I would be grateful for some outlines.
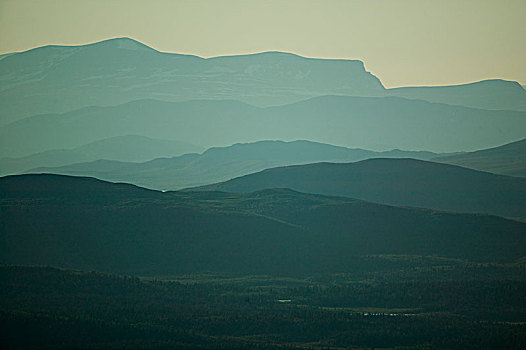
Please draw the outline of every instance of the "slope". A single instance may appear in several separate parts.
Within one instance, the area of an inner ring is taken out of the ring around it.
[[[498,79],[492,79],[466,84],[447,86],[407,87],[388,89],[387,94],[400,97],[425,100],[431,102],[436,102],[478,108],[496,110],[509,110],[526,111],[526,90],[517,82]]]
[[[512,143],[497,147],[462,154],[446,156],[439,156],[433,159],[433,161],[458,165],[474,169],[512,176],[526,177],[526,138]]]

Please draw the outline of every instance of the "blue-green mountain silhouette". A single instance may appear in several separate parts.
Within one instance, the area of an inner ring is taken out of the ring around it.
[[[2,82],[0,125],[35,114],[64,112],[93,105],[116,105],[134,100],[152,98],[173,101],[196,99],[235,99],[259,105],[282,104],[320,95],[333,94],[368,95],[384,91],[383,86],[377,78],[365,71],[363,62],[354,60],[309,59],[292,54],[279,52],[268,52],[250,55],[218,57],[207,59],[189,55],[162,53],[132,39],[119,38],[81,46],[46,46],[8,56],[0,61],[0,78]]]
[[[274,189],[245,194],[234,194],[215,192],[156,192],[125,184],[112,184],[95,179],[52,175],[20,175],[0,178],[0,241],[0,262],[10,264],[26,264],[49,265],[79,269],[149,275],[213,272],[284,275],[314,274],[320,272],[345,272],[351,268],[356,255],[386,254],[434,255],[478,261],[511,262],[524,256],[526,245],[526,224],[493,216],[449,213],[421,209],[399,208],[345,198],[300,193],[286,189]]]
[[[343,196],[392,205],[419,207],[460,212],[485,213],[526,220],[526,179],[483,172],[452,165],[409,159],[371,159],[355,163],[322,163],[275,168],[237,178],[218,184],[204,186],[200,189],[210,191],[222,191],[240,193],[257,191],[268,188],[289,188],[301,192]]]
[[[100,159],[135,162],[139,162],[149,160],[160,157],[168,157],[202,151],[201,147],[184,142],[169,140],[152,139],[144,136],[133,135],[117,136],[92,142],[72,149],[63,149],[46,151],[19,158],[0,158],[0,174],[16,174],[37,167],[56,167],[75,163],[92,161]]]
[[[429,101],[454,105],[460,105],[477,108],[497,110],[508,109],[513,110],[526,111],[526,90],[518,83],[514,81],[508,81],[500,79],[492,79],[466,84],[446,86],[410,87],[393,88],[388,90],[389,96],[395,96]]]
[[[137,41],[127,38],[118,38],[81,46],[44,46],[27,51],[3,56],[0,62],[0,77],[2,84],[0,99],[0,126],[33,115],[45,113],[61,113],[93,105],[107,106],[120,104],[140,99],[157,99],[169,101],[181,101],[193,99],[234,99],[260,106],[265,106],[289,103],[312,97],[331,94],[355,96],[400,96],[450,104],[458,104],[477,108],[526,110],[526,91],[517,83],[494,80],[447,87],[385,89],[378,78],[365,70],[363,62],[356,60],[330,59],[314,59],[281,52],[267,52],[248,55],[217,57],[206,59],[195,56],[159,52]]]
[[[28,170],[27,173],[49,173],[80,176],[88,176],[112,182],[125,182],[153,189],[164,190],[176,190],[188,187],[209,184],[226,180],[270,168],[279,166],[320,162],[352,162],[366,159],[383,157],[396,158],[409,157],[421,159],[429,159],[438,155],[432,152],[395,150],[384,152],[376,152],[360,149],[352,149],[308,141],[301,140],[292,142],[272,141],[265,141],[221,147],[211,148],[201,154],[187,154],[182,156],[170,158],[162,158],[140,163],[121,162],[102,160],[84,163],[73,164],[57,167],[42,167]]]
[[[429,150],[435,152],[456,152],[460,150],[468,151],[495,146],[523,138],[526,131],[526,112],[508,111],[491,111],[391,97],[369,97],[323,96],[291,104],[275,107],[259,108],[235,101],[206,101],[166,102],[151,100],[136,101],[113,107],[90,107],[62,114],[39,115],[23,119],[0,128],[0,151],[2,156],[19,157],[46,150],[72,148],[91,142],[109,137],[134,134],[161,139],[173,139],[208,147],[229,145],[240,142],[252,142],[265,139],[291,140],[304,139],[350,147],[382,149]]]
[[[525,139],[493,148],[455,155],[440,156],[432,159],[434,161],[458,165],[465,167],[506,175],[526,177],[526,139]]]

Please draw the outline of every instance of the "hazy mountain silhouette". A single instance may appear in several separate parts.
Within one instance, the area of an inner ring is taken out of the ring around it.
[[[233,194],[214,192],[155,192],[124,184],[112,184],[89,178],[80,178],[52,175],[22,175],[0,178],[0,215],[1,229],[0,262],[11,264],[41,264],[90,270],[159,275],[202,272],[259,273],[279,275],[343,272],[351,268],[354,255],[393,254],[435,255],[479,261],[510,262],[523,257],[526,246],[526,224],[486,215],[457,214],[418,209],[399,208],[349,199],[300,193],[283,189],[266,190],[249,194]]]
[[[58,167],[44,167],[28,170],[33,173],[49,173],[82,176],[89,176],[104,180],[116,182],[126,182],[153,189],[166,190],[174,190],[228,180],[235,177],[248,174],[269,168],[286,165],[302,164],[325,161],[334,162],[352,162],[370,158],[387,157],[397,158],[408,157],[423,159],[429,159],[438,155],[431,152],[415,152],[396,150],[385,152],[376,152],[359,149],[354,149],[307,141],[284,142],[280,141],[261,141],[247,144],[237,144],[227,147],[216,147],[209,149],[202,154],[189,154],[178,157],[157,159],[142,163],[114,162],[102,160],[85,163],[74,164]]]
[[[372,159],[354,163],[341,164],[333,163],[322,163],[275,168],[237,178],[221,183],[202,187],[201,190],[207,190],[233,192],[251,192],[268,188],[288,188],[302,192],[344,196],[391,205],[419,207],[460,212],[485,213],[521,219],[526,219],[526,179],[493,174],[450,165],[411,159]]]
[[[259,105],[269,105],[287,103],[319,95],[334,94],[369,95],[385,91],[377,77],[365,71],[363,63],[356,60],[312,59],[281,52],[268,52],[250,55],[218,57],[207,59],[189,55],[161,53],[129,38],[118,38],[81,46],[46,46],[19,53],[15,53],[0,60],[0,78],[2,82],[0,125],[32,115],[44,113],[59,113],[94,105],[116,105],[134,100],[152,98],[171,101],[178,101],[194,99],[235,99]]]
[[[526,177],[526,138],[512,143],[497,147],[468,153],[446,156],[440,156],[432,160],[434,161],[458,165],[484,171],[507,175]]]
[[[394,96],[417,99],[454,105],[460,105],[477,108],[496,110],[511,110],[526,111],[526,91],[518,82],[498,79],[492,79],[466,84],[447,86],[405,87],[389,89],[387,94]]]
[[[208,147],[229,145],[239,142],[252,142],[264,139],[294,140],[305,139],[351,147],[386,149],[427,150],[438,152],[468,151],[495,146],[524,137],[526,130],[526,112],[506,111],[491,111],[391,97],[382,98],[362,97],[323,96],[283,106],[259,108],[235,101],[210,101],[164,102],[152,100],[136,101],[113,107],[90,107],[62,114],[42,115],[27,118],[0,128],[0,151],[2,156],[19,157],[47,150],[73,148],[93,141],[115,136],[133,134],[162,139],[174,139]]]
[[[117,136],[92,142],[72,149],[52,150],[42,152],[19,158],[4,158],[0,159],[0,174],[13,174],[21,172],[37,167],[56,167],[75,163],[92,161],[102,159],[124,161],[137,162],[149,160],[160,157],[176,156],[188,153],[203,151],[201,147],[184,142],[169,140],[152,139],[147,137],[135,135],[128,135],[124,136]]]

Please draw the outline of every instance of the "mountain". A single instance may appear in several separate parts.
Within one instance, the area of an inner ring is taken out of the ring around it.
[[[265,190],[248,194],[232,194],[216,192],[157,192],[126,184],[113,184],[94,179],[52,175],[20,175],[0,178],[0,262],[6,264],[49,265],[79,269],[146,275],[163,275],[205,272],[284,275],[312,275],[319,272],[349,272],[356,256],[375,254],[435,255],[477,261],[511,262],[523,257],[526,246],[526,224],[493,216],[449,213],[418,209],[392,207],[345,198],[300,193],[284,189]]]
[[[305,58],[294,54],[281,52],[266,52],[254,54],[217,57],[206,59],[195,56],[160,52],[130,38],[116,38],[87,45],[75,46],[45,46],[22,52],[5,55],[0,59],[0,79],[2,83],[0,90],[0,126],[37,114],[56,114],[91,106],[112,106],[136,100],[153,99],[168,101],[183,101],[196,99],[237,100],[259,106],[281,105],[323,95],[372,96],[399,96],[486,109],[506,109],[526,111],[526,93],[518,83],[499,80],[483,81],[465,85],[438,87],[411,87],[386,90],[378,78],[365,70],[364,63],[357,60]]]
[[[283,106],[260,108],[235,101],[211,101],[164,102],[152,100],[136,101],[113,107],[90,107],[62,114],[40,115],[23,119],[0,128],[0,151],[2,156],[19,157],[48,150],[72,148],[101,139],[124,135],[138,135],[160,139],[173,139],[200,145],[205,147],[224,146],[240,142],[251,142],[267,139],[291,140],[304,139],[356,148],[357,147],[381,150],[397,148],[408,150],[428,150],[441,153],[446,152],[468,151],[495,146],[524,137],[526,130],[526,112],[504,111],[490,111],[391,97],[373,98],[369,97],[323,96]]]
[[[377,78],[365,70],[363,63],[357,60],[313,59],[282,52],[267,52],[250,55],[229,56],[206,59],[195,56],[159,52],[137,41],[127,38],[118,38],[80,46],[46,46],[19,53],[14,53],[0,60],[0,78],[2,85],[0,96],[0,125],[32,115],[46,113],[60,113],[94,105],[101,106],[115,105],[140,99],[158,99],[170,101],[178,101],[198,99],[234,99],[263,106],[287,103],[325,94],[371,95],[383,92],[384,88]]]
[[[512,176],[526,177],[526,139],[525,139],[508,144],[493,148],[455,155],[434,157],[432,161],[458,165],[474,169]]]
[[[385,152],[376,152],[359,149],[353,149],[308,141],[301,140],[292,142],[272,141],[262,141],[244,144],[236,144],[231,146],[210,148],[202,154],[188,154],[178,157],[157,159],[141,163],[120,162],[101,160],[85,163],[72,164],[59,167],[44,167],[28,170],[32,173],[49,173],[92,177],[113,182],[125,182],[153,189],[166,190],[175,190],[187,187],[203,185],[228,180],[232,178],[274,167],[287,165],[302,164],[325,161],[334,162],[352,162],[370,158],[387,157],[397,158],[408,157],[427,159],[437,156],[434,152],[416,152],[396,150]]]
[[[419,99],[434,102],[478,108],[494,110],[509,110],[526,111],[526,90],[518,83],[514,81],[507,81],[499,79],[492,79],[466,84],[446,86],[409,87],[393,88],[387,91],[388,95],[414,99]]]
[[[92,161],[101,159],[134,162],[139,162],[149,160],[160,157],[167,157],[202,151],[201,147],[184,142],[169,140],[152,139],[144,136],[133,135],[117,136],[92,142],[72,149],[52,150],[42,152],[19,158],[0,158],[0,174],[14,174],[38,167],[56,167],[75,163]]]
[[[321,163],[268,169],[261,172],[237,178],[222,183],[200,187],[201,190],[212,191],[222,191],[238,193],[251,192],[268,188],[288,188],[302,192],[344,196],[391,205],[419,207],[459,212],[485,213],[526,220],[526,179],[492,174],[450,165],[411,159],[371,159],[355,163]]]

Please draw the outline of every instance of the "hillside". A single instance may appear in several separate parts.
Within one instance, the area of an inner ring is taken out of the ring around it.
[[[439,156],[432,159],[433,161],[458,165],[474,169],[512,176],[526,177],[526,138],[512,143],[497,147],[457,155],[443,156]]]
[[[387,92],[390,96],[395,96],[408,98],[425,100],[431,102],[445,103],[452,105],[459,105],[477,108],[496,110],[509,110],[526,111],[526,90],[517,82],[498,79],[494,79],[465,84],[448,86],[407,87],[388,89]]]
[[[48,150],[73,148],[98,140],[121,135],[139,135],[157,139],[173,139],[206,147],[223,146],[241,142],[253,142],[261,140],[295,140],[302,139],[356,148],[386,150],[395,148],[409,150],[427,150],[440,153],[447,152],[469,151],[490,147],[523,138],[526,131],[526,112],[500,111],[490,111],[390,97],[380,98],[362,97],[323,96],[292,104],[275,107],[259,108],[235,101],[211,101],[164,102],[152,100],[136,101],[112,107],[90,107],[62,114],[40,115],[24,119],[0,128],[0,151],[2,156],[18,157]]]
[[[156,158],[163,157],[170,157],[202,151],[202,148],[188,143],[171,140],[166,140],[152,139],[147,137],[135,135],[128,135],[124,136],[117,136],[96,141],[70,149],[51,150],[33,154],[19,158],[0,158],[0,174],[4,175],[19,173],[37,167],[57,167],[75,163],[93,161],[100,159],[133,162],[142,162]]]
[[[28,170],[32,173],[49,173],[80,176],[89,176],[104,180],[115,182],[126,182],[149,188],[163,190],[174,190],[218,182],[270,168],[279,166],[310,163],[323,161],[338,162],[352,162],[370,158],[387,157],[408,157],[428,159],[438,154],[430,152],[416,152],[396,150],[385,152],[376,152],[360,149],[354,149],[307,141],[295,141],[291,142],[273,141],[262,141],[254,143],[238,144],[226,147],[213,147],[201,154],[187,154],[182,156],[170,158],[162,158],[142,163],[114,162],[102,160],[86,163],[73,164],[59,167],[45,167]]]
[[[127,184],[113,184],[94,179],[51,175],[21,175],[0,178],[0,263],[49,265],[78,269],[146,275],[161,275],[209,272],[241,274],[302,275],[351,271],[356,256],[378,254],[434,255],[478,261],[511,262],[524,256],[526,245],[526,224],[491,216],[447,213],[419,209],[399,208],[349,199],[300,193],[289,190],[268,190],[246,194],[231,194],[215,192],[160,192],[147,190]]]
[[[391,205],[420,207],[460,212],[485,213],[526,220],[526,179],[492,174],[450,165],[409,159],[372,159],[354,163],[322,163],[276,168],[248,175],[217,184],[203,187],[200,189],[233,192],[251,192],[268,188],[288,188],[302,192],[344,196]]]

